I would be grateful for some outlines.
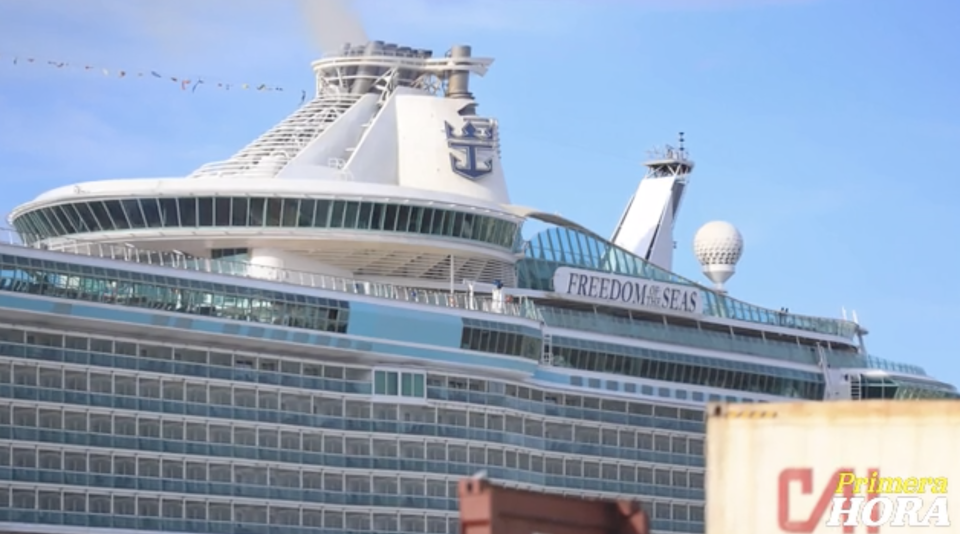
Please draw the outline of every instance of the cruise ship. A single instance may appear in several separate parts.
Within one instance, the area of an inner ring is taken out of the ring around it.
[[[487,477],[507,486],[571,495],[642,500],[657,533],[704,532],[704,411],[706,402],[957,397],[957,389],[911,366],[868,356],[858,321],[805,316],[735,300],[725,289],[744,248],[740,233],[727,222],[709,222],[696,234],[694,250],[706,276],[701,284],[673,272],[674,225],[695,164],[683,142],[653,152],[613,236],[608,239],[557,214],[512,204],[501,164],[499,122],[480,113],[469,84],[493,63],[459,44],[444,54],[372,40],[313,62],[317,91],[294,112],[233,156],[180,177],[78,183],[46,192],[13,210],[11,234],[0,250],[0,532],[26,534],[155,533],[228,534],[457,534],[456,481],[466,476]]]

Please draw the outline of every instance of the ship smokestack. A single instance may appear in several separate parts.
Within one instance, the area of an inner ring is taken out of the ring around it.
[[[354,94],[366,94],[369,90],[374,80],[378,75],[378,68],[373,66],[366,65],[359,68],[351,92]],[[375,56],[382,55],[384,45],[384,41],[372,41],[367,43],[363,55],[366,56]]]
[[[469,80],[470,72],[466,70],[460,71],[450,71],[448,78],[448,86],[446,95],[448,98],[471,99],[473,98],[469,91]],[[455,65],[459,63],[455,59],[462,58],[470,58],[472,50],[469,45],[458,45],[451,48],[448,56],[453,59]]]
[[[407,69],[399,69],[398,76],[399,74],[399,82],[404,85],[408,85],[412,84],[415,77],[414,71]],[[416,58],[414,51],[411,47],[399,46],[396,53],[399,57],[408,58]]]

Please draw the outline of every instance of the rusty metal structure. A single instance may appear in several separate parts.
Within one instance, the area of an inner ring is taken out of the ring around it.
[[[488,481],[469,478],[460,481],[458,488],[461,534],[649,534],[649,518],[636,501],[589,499],[527,491],[494,485]]]

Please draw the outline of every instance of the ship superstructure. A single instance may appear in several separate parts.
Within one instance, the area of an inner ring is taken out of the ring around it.
[[[19,210],[13,219],[29,226],[32,217],[20,218],[19,213],[54,204],[56,213],[76,218],[76,225],[21,228],[42,237],[51,248],[82,233],[86,240],[128,244],[160,251],[178,251],[191,256],[242,259],[255,267],[290,269],[406,284],[410,279],[445,283],[450,278],[514,284],[514,243],[523,218],[512,210],[500,162],[497,121],[477,115],[477,104],[469,92],[469,75],[485,73],[492,60],[472,57],[469,46],[454,47],[446,56],[434,58],[432,52],[377,41],[313,62],[318,84],[315,97],[232,157],[202,167],[185,179],[121,180],[80,184],[51,191]]]
[[[498,122],[481,114],[469,88],[470,76],[484,74],[491,63],[459,45],[440,58],[424,50],[371,41],[313,63],[318,88],[314,98],[230,159],[202,167],[188,177],[83,183],[55,189],[17,208],[10,218],[19,234],[0,250],[0,529],[9,532],[353,533],[376,532],[443,534],[457,532],[457,479],[481,473],[507,486],[564,494],[638,499],[645,503],[655,532],[703,532],[703,425],[705,402],[957,397],[957,391],[914,366],[892,363],[867,355],[858,323],[771,310],[731,298],[725,287],[743,251],[743,239],[731,224],[710,222],[697,236],[695,252],[716,288],[705,287],[671,271],[674,219],[693,164],[684,148],[667,150],[652,161],[611,242],[565,218],[511,204],[501,163]],[[525,239],[520,230],[528,219],[551,227]]]

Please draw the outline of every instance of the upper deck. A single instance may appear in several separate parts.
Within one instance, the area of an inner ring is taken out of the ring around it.
[[[0,230],[0,242],[36,257],[49,257],[52,261],[85,263],[96,259],[136,264],[207,274],[216,277],[240,277],[264,283],[277,283],[280,290],[286,285],[399,301],[415,304],[458,309],[470,313],[486,313],[535,321],[553,328],[587,331],[620,337],[657,340],[810,364],[816,364],[817,352],[793,343],[776,343],[758,336],[752,340],[737,336],[682,326],[678,323],[644,321],[627,316],[619,317],[593,307],[565,308],[537,303],[550,297],[546,292],[539,292],[539,297],[497,298],[461,292],[438,291],[411,286],[401,286],[263,266],[252,266],[248,263],[188,257],[182,254],[142,250],[135,247],[76,241],[68,248],[54,252],[23,244],[16,232]],[[923,376],[925,371],[916,366],[897,363],[849,351],[832,350],[820,349],[820,354],[837,367],[866,367]],[[717,299],[711,306],[724,302]]]
[[[698,291],[703,298],[702,313],[707,318],[720,319],[724,324],[731,320],[741,323],[740,327],[749,328],[750,324],[795,330],[852,340],[861,329],[857,322],[793,314],[768,309],[741,301],[656,266],[599,237],[575,228],[557,226],[540,232],[524,243],[523,257],[518,263],[518,280],[521,287],[546,292],[557,292],[552,279],[558,268],[568,267],[689,287]]]

